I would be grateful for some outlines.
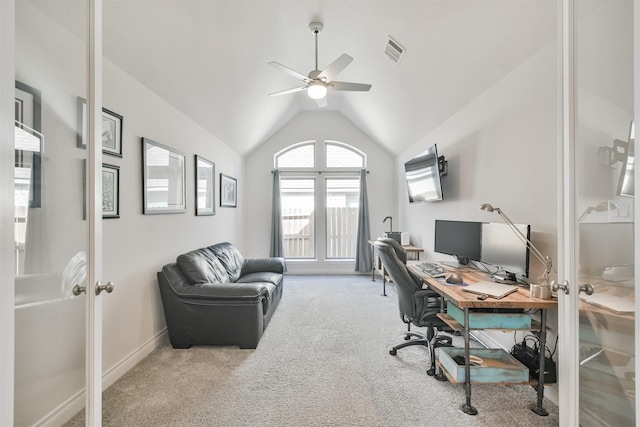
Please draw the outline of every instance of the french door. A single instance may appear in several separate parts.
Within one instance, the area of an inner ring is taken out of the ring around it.
[[[561,4],[562,52],[562,103],[563,123],[561,204],[562,208],[559,223],[559,274],[560,396],[560,425],[603,426],[607,425],[632,426],[637,424],[636,347],[636,278],[638,271],[638,229],[634,226],[639,213],[633,189],[639,182],[634,173],[634,123],[638,122],[639,89],[638,62],[640,23],[639,2],[630,0],[609,1],[563,0]]]
[[[100,283],[102,272],[102,99],[101,0],[62,2],[57,6],[83,10],[81,22],[73,22],[73,29],[65,27],[47,16],[47,4],[22,0],[15,0],[15,76],[16,80],[15,123],[14,243],[15,262],[14,425],[59,425],[84,407],[86,425],[101,425],[102,329],[102,295],[113,287]]]

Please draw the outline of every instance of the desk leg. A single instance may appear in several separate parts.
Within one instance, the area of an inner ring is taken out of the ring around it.
[[[382,271],[383,291],[382,296],[387,296],[386,291],[386,273],[384,267],[383,267]]]
[[[471,390],[470,367],[469,361],[470,359],[470,342],[469,319],[469,308],[464,308],[464,331],[465,353],[465,383],[464,385],[466,401],[461,407],[462,411],[470,415],[475,415],[478,413],[475,407],[471,406]]]
[[[372,281],[376,282],[375,281],[375,246],[371,245],[372,247]]]
[[[538,383],[536,388],[537,392],[537,402],[530,405],[530,409],[538,415],[547,417],[548,413],[543,407],[544,387],[544,378],[546,334],[546,322],[547,310],[543,309],[541,312],[541,322],[539,358],[539,372]]]

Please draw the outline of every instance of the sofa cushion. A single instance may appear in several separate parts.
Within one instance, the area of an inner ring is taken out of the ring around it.
[[[269,272],[254,272],[242,276],[238,281],[238,283],[267,282],[277,286],[282,282],[283,275],[279,273]]]
[[[211,251],[213,252],[225,269],[230,281],[235,282],[239,279],[242,273],[242,269],[245,262],[244,258],[235,246],[228,242],[225,242],[214,245],[210,247]]]
[[[177,260],[177,264],[185,277],[191,284],[212,283],[225,283],[230,281],[227,272],[225,268],[218,259],[214,252],[209,248],[202,248],[178,256]]]

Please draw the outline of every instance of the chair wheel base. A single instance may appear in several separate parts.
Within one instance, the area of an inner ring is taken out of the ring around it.
[[[435,369],[433,368],[431,368],[426,371],[428,376],[434,376],[435,374]]]
[[[389,352],[390,355],[396,355],[397,353],[398,352],[394,349],[391,349]]]
[[[465,404],[461,405],[461,410],[465,413],[469,415],[477,415],[478,412],[475,407],[474,407],[470,405]]]

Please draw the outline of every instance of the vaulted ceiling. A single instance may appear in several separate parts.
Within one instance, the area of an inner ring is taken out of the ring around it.
[[[424,136],[557,38],[557,2],[552,0],[466,0],[378,1],[298,0],[103,0],[103,50],[106,57],[242,155],[246,155],[301,111],[318,111],[316,104],[303,92],[272,98],[269,93],[300,86],[301,82],[268,65],[272,60],[304,74],[314,69],[314,37],[308,27],[311,21],[322,21],[324,29],[319,36],[319,68],[323,69],[345,52],[355,59],[339,76],[338,80],[373,84],[369,92],[329,92],[327,110],[338,111],[392,153],[398,154]],[[78,1],[33,0],[34,4],[54,19],[78,34],[82,33],[83,9]],[[389,35],[407,50],[402,60],[398,65],[384,54]]]

